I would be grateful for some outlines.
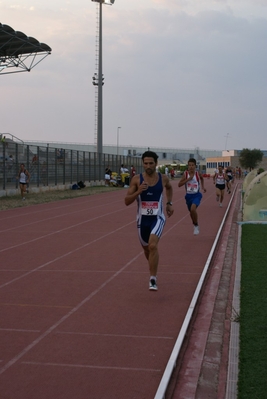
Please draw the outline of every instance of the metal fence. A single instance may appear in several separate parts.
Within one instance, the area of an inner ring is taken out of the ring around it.
[[[142,161],[140,157],[105,154],[100,154],[93,152],[53,148],[47,145],[47,147],[21,144],[16,142],[9,141],[1,144],[0,153],[0,186],[3,190],[17,188],[19,183],[17,178],[20,164],[24,163],[31,176],[30,181],[31,187],[64,185],[76,183],[80,181],[87,182],[101,181],[104,180],[105,170],[107,166],[113,171],[119,174],[121,165],[122,164],[129,169],[133,165],[139,174],[142,170]]]

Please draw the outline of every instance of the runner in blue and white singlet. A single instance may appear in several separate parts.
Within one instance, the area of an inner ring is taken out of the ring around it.
[[[150,234],[154,234],[160,239],[165,223],[166,219],[163,210],[163,196],[162,175],[158,172],[158,179],[157,183],[153,186],[148,186],[147,190],[143,191],[137,198],[137,225],[139,237],[141,243],[144,247],[149,244],[149,240]],[[144,180],[143,174],[140,174],[140,186]]]
[[[142,174],[136,175],[131,179],[130,185],[125,198],[125,203],[127,206],[137,201],[137,224],[139,239],[144,251],[145,256],[148,261],[150,274],[149,289],[153,291],[157,291],[157,274],[159,258],[158,249],[158,243],[163,231],[164,226],[166,221],[163,209],[163,192],[165,188],[167,198],[166,207],[166,212],[169,218],[173,214],[172,201],[173,190],[168,177],[164,174],[158,173],[156,170],[158,155],[152,151],[146,151],[142,156],[144,171]]]

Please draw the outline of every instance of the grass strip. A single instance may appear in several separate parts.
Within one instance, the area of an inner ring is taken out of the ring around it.
[[[267,399],[267,225],[252,225],[248,224],[242,226],[241,251],[241,260],[242,264],[241,279],[240,306],[240,343],[239,366],[238,393],[238,399]]]

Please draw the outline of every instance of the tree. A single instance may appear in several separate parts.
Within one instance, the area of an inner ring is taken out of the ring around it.
[[[239,160],[241,167],[251,170],[257,167],[257,165],[261,162],[264,155],[262,151],[258,149],[256,149],[250,150],[246,148],[241,151]]]

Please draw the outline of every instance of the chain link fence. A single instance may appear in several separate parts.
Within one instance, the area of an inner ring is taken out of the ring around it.
[[[48,145],[46,147],[22,144],[15,142],[9,141],[1,143],[0,156],[0,189],[6,190],[9,189],[17,189],[19,184],[17,177],[18,175],[20,164],[24,163],[31,176],[30,183],[30,187],[53,186],[57,186],[62,185],[69,186],[80,181],[87,182],[100,182],[104,181],[105,169],[108,165],[113,172],[120,174],[121,163],[130,170],[132,164],[135,168],[137,173],[142,173],[142,161],[140,157],[105,154],[100,154],[93,152],[53,148]]]

